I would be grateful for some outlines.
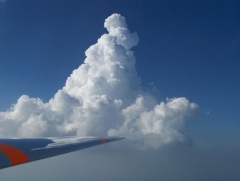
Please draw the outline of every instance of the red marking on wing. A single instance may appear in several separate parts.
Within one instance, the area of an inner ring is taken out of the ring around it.
[[[11,164],[12,166],[15,165],[23,163],[30,161],[29,160],[28,156],[23,152],[17,148],[14,147],[8,144],[4,143],[0,143],[0,151],[2,152],[11,160]]]
[[[98,138],[102,143],[103,144],[107,143],[107,141],[106,140],[102,138]]]

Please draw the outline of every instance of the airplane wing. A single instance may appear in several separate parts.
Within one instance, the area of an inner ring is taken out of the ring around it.
[[[54,156],[71,152],[103,144],[123,139],[124,138],[118,137],[101,138],[95,137],[54,137],[50,138],[18,138],[4,139],[0,139],[0,169],[1,169],[21,164],[42,159]]]

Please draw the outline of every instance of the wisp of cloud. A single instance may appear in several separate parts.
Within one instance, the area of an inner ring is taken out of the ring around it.
[[[124,17],[118,14],[113,14],[105,20],[104,26],[108,32],[100,37],[97,42],[86,50],[86,58],[83,64],[78,67],[67,79],[64,87],[58,91],[49,101],[45,103],[39,98],[31,98],[26,95],[22,95],[12,107],[8,111],[0,112],[0,137],[25,137],[48,136],[78,135],[81,136],[91,135],[106,136],[123,136],[139,147],[144,148],[158,148],[163,145],[177,141],[185,141],[184,128],[185,120],[192,116],[196,111],[198,107],[196,103],[192,103],[185,97],[167,99],[166,102],[161,102],[150,92],[142,87],[140,78],[136,72],[134,52],[130,49],[137,45],[139,40],[137,34],[129,31]]]

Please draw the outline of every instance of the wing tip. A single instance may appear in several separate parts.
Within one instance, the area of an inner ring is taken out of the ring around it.
[[[101,143],[106,143],[116,141],[118,141],[126,138],[122,137],[106,137],[108,138],[103,138],[99,139],[103,142]]]

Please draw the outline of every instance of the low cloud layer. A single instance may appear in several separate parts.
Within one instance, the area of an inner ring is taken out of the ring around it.
[[[196,111],[198,107],[195,103],[191,103],[188,99],[183,97],[167,99],[166,102],[159,102],[156,97],[142,88],[140,78],[136,71],[135,63],[136,61],[131,48],[137,45],[139,40],[137,34],[129,31],[124,17],[118,14],[113,14],[105,20],[104,26],[109,33],[103,35],[98,39],[97,43],[89,47],[85,53],[86,57],[85,62],[68,77],[65,86],[56,93],[52,99],[45,103],[39,98],[31,98],[26,95],[21,96],[13,106],[7,112],[0,112],[0,137],[20,137],[53,136],[75,135],[84,136],[88,135],[103,136],[123,136],[132,141],[136,145],[142,148],[158,148],[165,144],[185,140],[184,131],[185,120],[191,117]]]

